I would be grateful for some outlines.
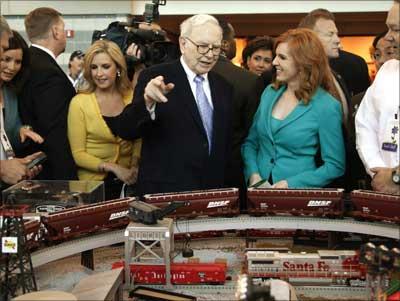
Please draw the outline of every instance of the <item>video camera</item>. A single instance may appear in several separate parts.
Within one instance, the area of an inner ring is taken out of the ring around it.
[[[166,32],[161,30],[142,29],[138,27],[140,23],[133,18],[130,23],[120,22],[113,22],[104,30],[94,30],[92,37],[92,44],[94,41],[104,39],[112,41],[116,43],[124,54],[126,58],[128,67],[136,64],[143,63],[147,66],[149,66],[165,62],[175,59],[179,56],[179,51],[177,46],[171,42],[166,40]],[[166,5],[166,0],[152,0],[153,3],[145,5],[144,19],[145,23],[150,24],[159,18],[158,5]],[[126,55],[126,50],[133,42],[139,47],[141,54],[139,59],[135,57]]]

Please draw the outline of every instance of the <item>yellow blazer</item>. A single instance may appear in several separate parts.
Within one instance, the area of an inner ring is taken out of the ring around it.
[[[119,137],[114,136],[102,117],[95,93],[88,94],[80,93],[72,99],[69,107],[68,122],[68,135],[73,157],[78,167],[78,176],[79,180],[102,180],[106,177],[106,173],[102,173],[98,171],[98,166],[103,162],[115,163],[127,168],[138,165],[138,160],[140,156],[141,140],[130,141],[124,140]],[[125,106],[131,102],[133,94],[131,93],[123,98]]]

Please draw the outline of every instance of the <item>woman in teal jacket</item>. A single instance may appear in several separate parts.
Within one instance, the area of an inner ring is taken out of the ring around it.
[[[333,83],[332,76],[324,49],[318,37],[311,31],[307,29],[291,29],[277,38],[275,46],[276,56],[273,62],[276,69],[276,78],[273,84],[267,87],[262,94],[260,104],[247,137],[242,147],[246,181],[250,186],[264,179],[272,182],[274,188],[293,188],[324,187],[337,178],[344,174],[345,166],[345,151],[342,133],[342,114],[340,102],[333,97],[338,95]],[[316,157],[319,152],[323,163],[317,167]]]

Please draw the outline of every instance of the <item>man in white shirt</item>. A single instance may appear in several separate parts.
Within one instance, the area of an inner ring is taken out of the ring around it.
[[[355,121],[357,141],[357,149],[367,171],[372,177],[372,186],[374,190],[389,193],[400,194],[399,177],[399,129],[400,125],[399,84],[399,80],[400,64],[398,59],[394,59],[386,62],[379,71],[373,83],[366,93],[357,112]],[[388,14],[386,22],[388,28],[388,32],[385,38],[392,46],[395,51],[399,52],[400,40],[400,19],[399,0],[395,0],[393,5]]]
[[[76,90],[78,90],[78,88],[81,84],[83,77],[83,71],[84,53],[80,50],[76,50],[71,54],[68,65],[68,77]]]

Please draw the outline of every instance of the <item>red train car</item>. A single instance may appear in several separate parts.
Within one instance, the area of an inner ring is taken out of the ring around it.
[[[354,218],[359,219],[385,221],[400,223],[400,195],[393,195],[371,191],[361,190],[356,190],[351,192],[351,198],[353,206],[353,211],[350,213]]]
[[[40,219],[39,217],[39,220],[24,220],[24,224],[26,241],[28,248],[31,249],[38,248],[40,245],[40,237],[39,232],[41,224]]]
[[[344,193],[343,189],[278,189],[248,188],[248,212],[252,215],[307,215],[333,217],[339,217],[343,216],[343,201]]]
[[[171,280],[172,284],[187,284],[185,285],[194,284],[225,284],[227,266],[223,263],[171,263]],[[132,264],[130,266],[131,272],[131,276],[134,280],[135,283],[144,284],[165,284],[165,265],[145,264],[136,265]],[[114,268],[124,267],[124,262],[117,262],[112,265],[113,270]]]
[[[228,188],[226,189],[219,189],[203,190],[184,192],[172,193],[150,194],[145,195],[144,198],[145,202],[150,203],[158,207],[163,208],[173,201],[183,201],[187,203],[185,206],[179,208],[169,215],[167,216],[176,218],[183,217],[192,218],[202,216],[234,216],[239,214],[239,190],[236,188]]]
[[[135,200],[135,198],[125,198],[121,199],[113,200],[64,210],[50,214],[42,217],[42,222],[46,228],[45,239],[52,241],[63,240],[84,234],[106,229],[115,228],[125,226],[129,223],[128,214],[129,203]]]

